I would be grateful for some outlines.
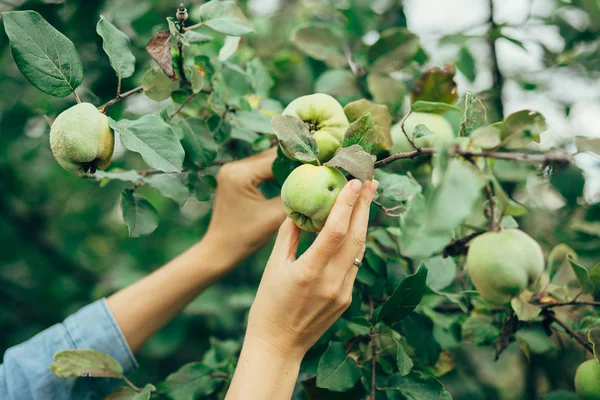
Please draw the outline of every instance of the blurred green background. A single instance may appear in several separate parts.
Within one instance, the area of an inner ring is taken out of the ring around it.
[[[24,79],[13,62],[5,33],[0,29],[0,286],[0,353],[66,317],[84,305],[124,287],[159,267],[201,238],[210,218],[210,203],[190,199],[183,208],[148,187],[138,189],[160,212],[160,226],[149,238],[129,238],[119,210],[119,194],[128,184],[112,181],[106,187],[64,171],[53,159],[48,142],[49,120],[74,103],[73,98],[59,99],[41,94]],[[460,73],[457,79],[461,95],[468,89],[478,93],[488,104],[493,120],[521,108],[539,109],[547,118],[551,128],[540,147],[568,144],[575,135],[600,136],[600,86],[597,79],[600,66],[600,2],[594,0],[568,1],[496,1],[494,19],[490,25],[489,0],[427,1],[362,0],[314,1],[257,1],[241,2],[258,31],[247,39],[270,70],[275,82],[272,97],[286,104],[295,97],[315,91],[340,90],[319,79],[327,66],[304,56],[289,42],[289,31],[301,21],[342,16],[342,23],[358,42],[372,43],[374,31],[396,26],[407,26],[420,36],[430,58],[426,64],[440,65],[447,61],[457,63]],[[180,1],[146,0],[26,1],[0,0],[0,11],[34,9],[76,44],[85,70],[85,82],[78,92],[83,101],[101,104],[115,96],[116,80],[94,26],[102,13],[130,37],[137,60],[137,74],[123,82],[124,91],[139,85],[150,60],[144,49],[153,32],[166,28],[165,17],[173,15]],[[244,319],[269,253],[268,247],[251,258],[194,302],[187,310],[151,339],[137,356],[141,366],[132,380],[157,381],[187,362],[200,359],[208,347],[209,338],[240,338]],[[556,178],[558,191],[549,191],[538,181],[519,183],[519,200],[536,204],[530,215],[521,222],[525,229],[547,242],[546,247],[565,240],[585,259],[597,259],[600,229],[596,227],[568,233],[564,227],[576,217],[585,222],[599,220],[599,206],[588,206],[581,215],[573,215],[579,197],[592,204],[598,200],[600,162],[596,156],[580,155],[576,162],[585,169],[586,183],[580,170]],[[479,376],[471,382],[478,360],[486,350],[474,349],[457,362],[467,367],[453,373],[465,384],[451,390],[466,397],[485,394],[486,398],[519,398],[522,394],[510,390],[510,354],[488,374],[505,373],[506,395],[480,388],[494,385]],[[126,115],[132,117],[157,110],[161,107],[143,96],[135,96],[110,109],[113,116]],[[136,154],[124,158],[118,148],[113,166],[130,169],[144,166]],[[356,98],[354,91],[336,93],[346,101]],[[494,64],[489,54],[494,45],[500,61]],[[518,187],[507,178],[507,187]]]

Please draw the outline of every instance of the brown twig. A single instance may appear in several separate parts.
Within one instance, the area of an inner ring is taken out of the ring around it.
[[[370,340],[372,356],[371,361],[372,372],[371,373],[371,389],[370,400],[376,400],[376,371],[377,355],[376,330],[373,319],[374,309],[374,304],[373,299],[370,293],[368,293],[369,300],[370,318],[372,325],[370,329]]]
[[[402,215],[400,214],[394,214],[393,212],[401,209],[405,206],[401,205],[389,208],[384,206],[384,205],[376,200],[371,201],[382,210],[387,216],[392,217],[399,217]]]
[[[191,93],[193,94],[189,95],[183,103],[169,116],[168,120],[169,124],[177,114],[178,116],[185,106],[186,106],[196,97],[198,93]]]
[[[133,89],[129,91],[122,94],[118,94],[115,98],[109,101],[103,105],[98,108],[101,112],[106,113],[108,109],[117,103],[126,98],[139,93],[142,93],[144,90],[143,86],[139,86],[139,87]]]
[[[442,255],[444,258],[457,256],[467,254],[468,244],[471,240],[478,236],[484,232],[475,232],[461,238],[454,239],[451,243],[444,248]]]
[[[504,84],[504,78],[499,66],[499,63],[497,53],[497,40],[496,35],[499,31],[499,28],[494,19],[494,0],[489,0],[489,8],[490,14],[488,22],[489,22],[489,30],[487,34],[487,41],[491,57],[492,77],[493,78],[492,87],[490,91],[492,95],[492,101],[498,120],[502,120],[504,117],[503,92]]]
[[[414,140],[410,137],[406,131],[405,126],[405,122],[412,113],[411,109],[404,117],[401,121],[401,129],[404,135],[408,141],[418,154],[422,152],[421,148],[415,144]]]
[[[485,187],[486,197],[487,195],[489,206],[489,231],[493,232],[498,230],[496,222],[496,212],[495,214],[496,203],[491,185],[488,183]]]
[[[485,158],[489,158],[518,161],[527,163],[550,164],[569,164],[572,160],[573,155],[554,152],[544,154],[534,153],[500,152],[481,151],[477,152],[462,149],[458,147],[449,149],[448,155],[459,155],[468,158],[480,157]],[[422,155],[432,155],[439,151],[437,148],[421,148],[421,149],[408,152],[397,153],[376,162],[374,168],[380,168],[400,159],[410,159]]]
[[[541,308],[545,309],[556,308],[554,307],[573,306],[593,306],[600,307],[600,302],[596,301],[582,301],[570,300],[572,301],[553,303],[541,305]]]
[[[593,349],[590,343],[587,342],[583,339],[571,328],[567,325],[561,320],[551,311],[547,311],[543,314],[554,322],[555,322],[562,327],[565,331],[567,333],[581,345],[584,349],[593,354]]]

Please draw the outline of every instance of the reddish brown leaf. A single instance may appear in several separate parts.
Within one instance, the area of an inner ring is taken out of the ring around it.
[[[163,30],[154,35],[147,46],[146,49],[150,55],[156,62],[167,76],[173,81],[177,80],[177,76],[174,71],[171,53],[171,34],[169,30]]]

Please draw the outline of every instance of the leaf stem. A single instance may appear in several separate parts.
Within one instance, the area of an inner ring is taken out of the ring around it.
[[[403,133],[408,141],[418,154],[421,153],[422,149],[415,144],[414,140],[410,137],[406,131],[405,126],[405,122],[410,115],[412,114],[412,110],[405,115],[401,122],[401,128]]]
[[[494,232],[498,230],[498,227],[496,223],[496,203],[491,185],[488,183],[485,187],[486,196],[487,196],[489,204],[489,231]]]
[[[75,99],[78,104],[81,104],[81,100],[78,95],[76,91],[74,89],[73,92]]]
[[[131,387],[134,391],[139,392],[141,392],[142,389],[133,384],[125,375],[123,375],[123,379],[126,384]]]

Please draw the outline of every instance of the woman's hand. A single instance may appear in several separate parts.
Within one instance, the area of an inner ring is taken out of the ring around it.
[[[264,273],[255,301],[250,311],[248,327],[241,356],[227,399],[289,399],[296,379],[300,363],[306,352],[340,316],[350,304],[354,282],[358,269],[353,261],[363,258],[370,207],[378,182],[368,182],[363,185],[354,179],[341,191],[324,228],[313,244],[300,258],[295,259],[299,240],[299,230],[289,217],[282,225],[272,254]]]
[[[217,176],[217,187],[213,212],[208,231],[203,240],[215,249],[225,250],[224,258],[227,258],[227,264],[233,266],[254,252],[268,242],[281,224],[285,217],[280,197],[267,200],[257,187],[263,182],[273,178],[272,164],[276,156],[276,149],[274,148],[259,154],[237,161],[226,164],[220,170]]]

